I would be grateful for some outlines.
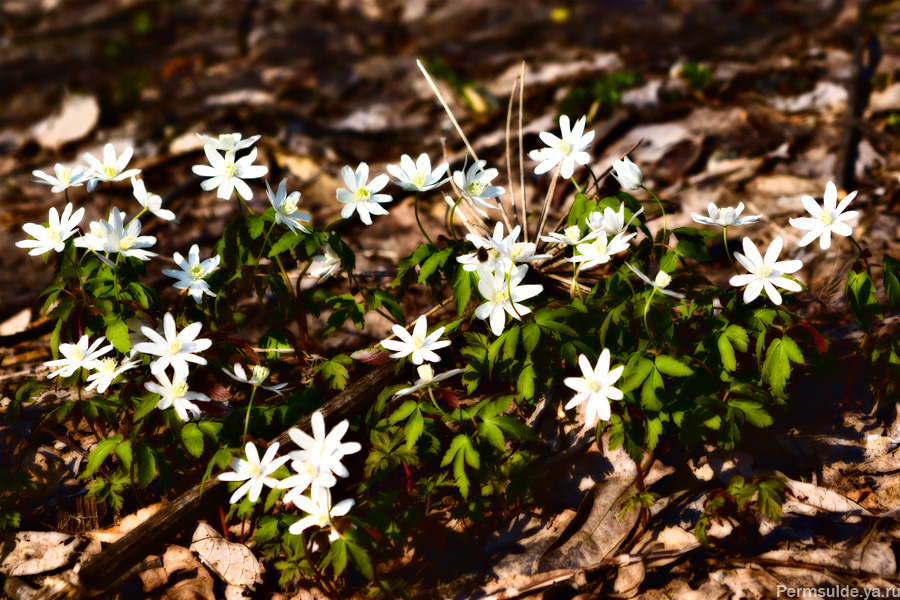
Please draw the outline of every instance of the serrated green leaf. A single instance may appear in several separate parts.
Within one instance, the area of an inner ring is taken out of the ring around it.
[[[770,478],[758,481],[758,493],[757,502],[760,512],[773,522],[778,523],[781,521],[784,486],[784,482],[779,479]]]
[[[477,428],[479,436],[501,451],[506,451],[506,446],[505,439],[500,428],[495,424],[490,421],[485,421],[478,424]]]
[[[531,354],[535,350],[540,339],[541,333],[540,327],[535,322],[530,322],[526,324],[525,323],[522,335],[523,345],[524,349],[527,354]]]
[[[414,400],[407,400],[391,414],[387,422],[392,425],[407,418],[414,411],[418,408],[418,402]]]
[[[350,557],[354,565],[361,575],[370,581],[374,580],[374,570],[370,558],[364,549],[354,543],[347,541],[347,548],[349,551]]]
[[[347,544],[343,539],[339,538],[331,543],[331,547],[329,553],[332,568],[334,572],[335,576],[339,576],[345,569],[348,562],[348,557]]]
[[[453,472],[457,486],[463,498],[467,498],[470,487],[470,483],[465,471],[465,451],[459,451],[456,455],[453,462]]]
[[[143,444],[139,444],[134,451],[135,455],[138,480],[138,484],[140,488],[144,488],[148,485],[155,479],[157,470],[155,456],[151,448]]]
[[[771,416],[760,403],[744,400],[732,399],[727,402],[730,407],[738,409],[742,412],[747,422],[758,428],[772,426],[773,420]]]
[[[417,406],[404,429],[405,437],[406,435],[406,445],[408,448],[412,448],[424,431],[424,416]]]
[[[867,331],[874,317],[882,317],[880,307],[875,296],[875,287],[873,282],[866,272],[856,272],[850,269],[844,292],[848,301],[848,306],[859,324]]]
[[[797,364],[804,364],[805,362],[802,352],[798,344],[791,338],[786,335],[782,338],[783,347],[786,354],[791,361]]]
[[[425,284],[429,278],[436,270],[444,265],[452,253],[452,248],[449,247],[432,254],[423,262],[420,268],[418,280],[418,284]]]
[[[145,395],[136,409],[133,417],[135,421],[139,421],[148,414],[155,408],[156,408],[159,402],[160,396],[156,394],[152,393]]]
[[[101,439],[95,448],[89,453],[85,472],[78,478],[84,479],[93,475],[99,468],[109,455],[113,452],[117,445],[123,441],[123,435],[119,434],[111,438],[107,438]]]
[[[658,355],[655,360],[655,366],[658,371],[664,374],[674,377],[682,377],[690,375],[694,373],[694,371],[673,357],[666,355]]]
[[[724,332],[732,346],[741,352],[746,352],[749,346],[749,337],[747,331],[742,327],[735,324],[730,324]]]
[[[246,219],[247,229],[251,238],[255,240],[260,237],[264,230],[265,225],[265,221],[262,216],[248,215]]]
[[[497,416],[488,420],[491,424],[495,425],[505,432],[511,439],[518,440],[528,440],[535,441],[541,438],[527,425],[521,421],[511,417]]]
[[[457,308],[457,315],[462,316],[466,309],[470,300],[472,291],[472,273],[464,270],[461,266],[456,269],[453,284],[453,298]]]
[[[182,426],[181,434],[181,438],[187,451],[194,457],[198,457],[203,453],[204,445],[203,435],[196,423],[190,422]]]
[[[644,381],[650,373],[654,366],[652,361],[636,352],[637,360],[633,362],[629,359],[624,372],[624,378],[621,379],[617,386],[623,393],[627,393],[639,387]]]
[[[133,458],[132,445],[131,440],[126,440],[116,446],[114,452],[120,463],[126,470],[130,470],[131,468]]]
[[[659,437],[663,432],[663,424],[659,418],[654,418],[652,419],[648,419],[644,422],[645,432],[644,442],[647,450],[651,450],[655,449],[659,441]]]
[[[518,324],[513,324],[507,331],[503,346],[503,357],[508,360],[514,358],[519,339],[520,327]]]
[[[690,228],[684,228],[675,232],[678,239],[674,251],[681,256],[691,258],[700,262],[711,262],[712,258],[707,250],[706,245],[702,237],[698,235],[693,235],[682,230]]]
[[[659,262],[659,270],[668,273],[672,273],[676,270],[677,266],[677,253],[673,251],[668,251],[662,258]]]
[[[304,236],[297,235],[291,231],[288,231],[281,236],[275,243],[271,244],[267,257],[272,258],[281,254],[287,251],[292,250],[300,243],[304,240]]]
[[[345,355],[337,355],[331,359],[323,362],[318,365],[315,372],[322,375],[323,379],[330,388],[336,390],[343,390],[346,386],[349,380],[349,373],[347,369],[344,365],[350,364],[353,360]]]
[[[766,353],[761,373],[765,381],[769,383],[775,393],[779,394],[783,391],[790,376],[790,362],[782,342],[781,338],[776,338],[771,342]]]
[[[204,436],[214,443],[218,443],[218,435],[223,427],[223,423],[209,420],[202,420],[197,422],[197,426]]]
[[[451,463],[456,455],[463,446],[468,443],[468,437],[464,434],[458,434],[453,439],[448,449],[443,458],[440,466],[444,467]]]
[[[107,339],[111,343],[117,351],[123,354],[129,354],[131,349],[129,337],[129,330],[127,324],[122,320],[118,318],[108,323],[106,328],[105,335]]]
[[[534,369],[532,360],[529,356],[519,375],[516,388],[518,397],[524,400],[530,399],[534,397],[535,389],[535,383],[536,373]]]
[[[648,411],[659,411],[662,407],[662,403],[656,394],[656,390],[664,388],[662,376],[655,366],[651,370],[643,384],[641,395],[641,404],[644,409]]]

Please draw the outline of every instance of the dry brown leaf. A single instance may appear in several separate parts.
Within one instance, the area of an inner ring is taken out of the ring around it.
[[[162,507],[162,503],[156,503],[139,510],[135,513],[122,518],[116,526],[101,530],[84,532],[84,535],[104,543],[111,543],[116,541],[124,535],[142,523],[148,518],[154,514]]]
[[[192,600],[211,599],[215,598],[213,588],[213,578],[188,549],[180,546],[169,546],[161,558],[163,563],[161,567],[140,572],[139,576],[143,583],[143,590],[149,598],[171,600]]]
[[[34,575],[47,572],[69,564],[73,559],[83,538],[62,533],[54,532],[19,532],[15,534],[6,534],[0,537],[0,571],[9,576],[15,576]]]
[[[235,586],[250,587],[262,582],[261,575],[262,571],[259,563],[249,548],[245,545],[226,541],[216,530],[207,524],[200,522],[192,537],[191,550],[197,553],[201,561],[217,574],[227,583]]]
[[[55,151],[68,143],[83,138],[94,129],[99,119],[100,109],[97,99],[92,96],[71,95],[65,97],[58,113],[36,124],[33,129],[33,135],[41,146]]]

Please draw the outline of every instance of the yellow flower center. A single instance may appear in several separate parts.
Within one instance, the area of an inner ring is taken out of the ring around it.
[[[109,374],[113,373],[116,369],[118,365],[116,359],[111,357],[102,359],[98,363],[97,370],[101,372]]]
[[[48,237],[52,242],[57,243],[61,242],[61,237],[58,231],[51,227],[47,227],[47,233]]]
[[[79,346],[73,344],[71,352],[72,359],[76,361],[80,361],[84,359],[84,354],[82,350]]]
[[[498,304],[506,304],[509,300],[509,296],[506,290],[498,292],[494,297],[492,301]]]
[[[470,183],[467,188],[470,195],[475,196],[479,196],[483,193],[485,189],[485,185],[479,180],[475,180]]]
[[[91,222],[90,228],[91,234],[97,237],[105,237],[105,231],[98,222]]]
[[[259,384],[266,380],[270,374],[270,370],[266,367],[261,365],[256,365],[252,367],[252,375],[251,382],[254,384]]]
[[[70,168],[65,167],[60,170],[59,179],[60,183],[65,184],[70,184],[72,172]]]
[[[759,277],[766,278],[770,277],[773,271],[772,267],[766,265],[762,265],[759,269]]]
[[[524,245],[525,244],[517,243],[512,246],[511,251],[511,256],[513,259],[518,258],[522,254],[525,248]]]
[[[424,184],[427,178],[426,174],[420,171],[416,171],[411,177],[411,181],[415,186],[420,187]]]
[[[422,338],[416,335],[412,335],[411,338],[411,342],[415,349],[421,349],[423,345],[424,341]]]
[[[495,260],[499,257],[499,253],[500,254],[498,250],[494,248],[493,248],[488,251],[488,255],[491,260]]]
[[[287,200],[282,204],[281,211],[284,214],[289,215],[297,211],[297,205],[295,201],[291,200]]]
[[[820,216],[820,221],[825,225],[829,225],[833,223],[833,218],[831,213],[827,211],[823,211]]]
[[[315,516],[315,521],[317,526],[321,528],[328,526],[329,522],[329,518],[328,514],[323,513]]]
[[[189,388],[188,384],[185,382],[180,382],[173,387],[172,391],[175,396],[182,397],[188,392]]]
[[[252,477],[250,478],[256,478],[262,476],[261,466],[258,464],[250,462],[246,469],[247,473]]]
[[[559,151],[563,153],[568,154],[571,150],[571,146],[564,141],[565,140],[560,139],[554,144],[554,148]]]
[[[135,236],[128,235],[122,238],[120,242],[120,248],[124,250],[130,249],[136,242]]]
[[[194,280],[202,280],[205,274],[205,270],[201,264],[195,264],[190,266],[189,273],[190,277]]]
[[[224,172],[227,177],[235,177],[237,173],[236,166],[233,164],[226,164],[224,167]]]
[[[433,367],[429,364],[423,364],[416,369],[420,378],[425,381],[431,381],[434,377],[434,372]]]
[[[577,240],[580,235],[580,228],[576,225],[572,225],[574,226],[567,227],[564,232],[565,237],[571,240]]]
[[[600,381],[596,379],[592,378],[586,379],[589,388],[594,392],[598,392],[601,390],[602,386]]]
[[[360,188],[356,190],[355,195],[356,200],[361,201],[367,201],[371,198],[371,193],[365,188]]]
[[[182,350],[183,344],[180,339],[177,338],[171,341],[169,345],[169,349],[170,353],[177,353]]]
[[[118,172],[116,165],[106,164],[102,167],[102,172],[105,178],[110,179],[114,179]]]
[[[307,476],[311,478],[316,478],[318,474],[318,471],[314,465],[309,461],[303,461],[300,466],[299,473]]]
[[[660,270],[655,277],[655,285],[659,288],[664,289],[670,284],[672,280],[671,276],[666,273]]]

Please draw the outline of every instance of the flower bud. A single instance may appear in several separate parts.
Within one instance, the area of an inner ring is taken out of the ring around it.
[[[654,282],[657,287],[661,289],[664,289],[670,285],[672,278],[670,275],[663,271],[659,271],[656,276]]]
[[[626,156],[623,160],[613,161],[613,175],[623,188],[634,191],[640,188],[642,184],[642,173],[639,167],[635,164]]]

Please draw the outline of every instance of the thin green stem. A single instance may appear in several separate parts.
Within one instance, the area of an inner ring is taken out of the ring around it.
[[[276,224],[273,220],[273,222],[266,233],[260,252],[260,253],[256,258],[256,263],[258,266],[260,261],[262,256],[265,252],[266,245],[273,230]]]
[[[516,308],[511,291],[511,282],[512,274],[515,269],[515,265],[514,263],[507,277],[507,293],[509,302],[513,312],[520,321],[521,317]]]
[[[141,211],[130,220],[126,226],[126,228],[132,223],[137,220],[144,214],[149,210],[145,206]]]
[[[727,226],[723,226],[723,238],[726,254],[728,258],[730,263],[736,274],[740,274],[740,272],[737,268],[735,264],[734,260],[728,246],[727,230]]]
[[[586,164],[585,166],[590,174],[593,181],[594,186],[597,193],[599,193],[600,187],[600,182],[591,168],[589,164]]]
[[[642,317],[644,324],[645,329],[652,340],[648,324],[647,317],[653,298],[657,291],[655,285],[652,289],[651,293],[646,302]]]
[[[235,194],[239,201],[239,205],[245,206],[251,215],[256,216],[253,210],[235,189]],[[241,208],[241,213],[243,217],[243,208]]]
[[[579,186],[574,178],[574,174],[570,179],[577,191],[577,193],[582,193],[583,189]]]
[[[667,222],[666,213],[661,201],[650,189],[643,185],[641,185],[641,189],[643,189],[651,195],[657,203],[661,211],[663,219],[663,241],[667,243]]]
[[[109,185],[108,201],[107,212],[107,221],[109,220],[111,212],[112,204],[112,198],[113,182],[111,181],[110,180]]]
[[[249,401],[245,418],[244,428],[243,433],[242,442],[245,446],[247,442],[248,428],[250,415],[253,402],[258,386],[254,385],[251,394]]]
[[[579,298],[581,297],[580,290],[577,282],[580,269],[583,263],[577,263],[573,272],[572,282],[570,286],[570,299],[575,299],[576,291],[580,292],[578,294]]]
[[[417,191],[415,195],[414,202],[414,212],[417,223],[420,230],[430,245],[434,246],[434,243],[425,230],[421,222],[419,214],[418,207],[419,191]]]
[[[328,230],[337,223],[343,220],[343,217],[339,217],[331,221],[324,227],[322,231],[326,231]]]
[[[120,300],[118,277],[118,263],[122,253],[116,253],[116,259],[114,265],[113,271],[114,277],[114,291],[116,300]]]
[[[460,196],[453,205],[448,218],[448,228],[454,240],[458,239],[453,224],[453,218],[458,205],[464,197]]]
[[[865,255],[863,249],[851,234],[848,238],[856,247],[859,252],[859,256],[863,261],[864,265],[869,276],[872,277],[871,268]]]

